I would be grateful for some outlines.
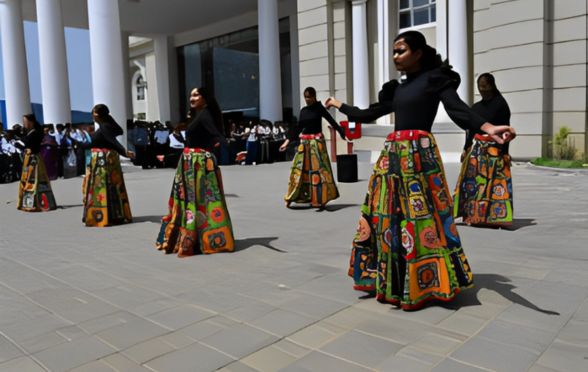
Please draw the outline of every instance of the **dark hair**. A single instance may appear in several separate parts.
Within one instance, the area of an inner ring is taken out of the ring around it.
[[[36,129],[42,129],[42,125],[37,120],[35,115],[31,113],[32,114],[26,114],[22,117],[33,123],[33,127]]]
[[[305,95],[307,93],[312,97],[316,98],[316,92],[315,88],[311,87],[306,87],[304,91]]]
[[[225,135],[224,125],[223,123],[222,112],[218,103],[215,97],[209,91],[206,87],[198,87],[197,90],[199,94],[203,97],[212,116],[214,121],[217,128],[221,134]],[[192,119],[196,116],[192,115]]]
[[[96,104],[91,111],[96,113],[98,117],[102,118],[106,118],[109,116],[110,112],[108,107],[104,104]]]
[[[443,64],[441,56],[437,53],[436,49],[428,45],[423,34],[417,31],[411,30],[409,31],[403,32],[396,36],[393,42],[395,42],[403,38],[405,43],[409,46],[413,53],[419,50],[423,51],[420,60],[422,70],[428,70],[439,67]]]
[[[495,78],[491,73],[486,72],[479,75],[477,79],[477,85],[479,85],[480,80],[483,78],[491,85],[494,95],[499,95],[501,94],[496,85]]]

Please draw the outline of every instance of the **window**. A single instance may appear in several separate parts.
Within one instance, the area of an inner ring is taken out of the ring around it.
[[[144,80],[142,76],[143,75],[139,75],[136,80],[136,97],[138,101],[146,100],[145,99],[145,94],[147,86],[147,84]]]
[[[431,23],[436,21],[436,0],[401,0],[399,6],[399,28],[401,29]]]

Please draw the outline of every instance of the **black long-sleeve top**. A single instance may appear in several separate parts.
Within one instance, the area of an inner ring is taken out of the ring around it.
[[[225,138],[216,126],[212,115],[208,108],[205,108],[200,111],[195,113],[195,116],[188,125],[186,131],[186,137],[185,146],[189,148],[200,148],[208,150],[212,149],[216,143],[225,141]]]
[[[41,143],[43,141],[44,135],[43,128],[40,126],[38,127],[33,127],[26,135],[22,140],[26,149],[30,149],[32,154],[36,154],[40,153]]]
[[[421,130],[430,132],[438,109],[439,103],[442,102],[450,118],[463,129],[469,129],[478,130],[486,121],[466,105],[459,97],[456,91],[459,81],[459,76],[455,72],[440,68],[435,68],[430,70],[422,71],[408,75],[406,80],[397,86],[392,96],[371,105],[366,110],[344,104],[339,109],[351,120],[363,123],[369,123],[384,115],[395,112],[395,130]]]
[[[322,118],[325,118],[334,129],[338,131],[343,138],[343,130],[341,127],[325,108],[320,101],[316,101],[316,102],[301,109],[297,126],[288,134],[288,139],[292,141],[297,139],[300,134],[317,134],[322,133]]]
[[[499,94],[488,100],[481,100],[477,102],[472,106],[472,110],[487,121],[496,125],[510,125],[510,119],[511,113],[507,102],[501,94]],[[484,132],[479,130],[468,130],[466,134],[466,141],[463,149],[469,149],[473,143],[473,139],[476,134],[484,134]],[[503,146],[508,152],[508,142]]]
[[[107,120],[99,124],[99,129],[94,132],[91,136],[91,142],[82,147],[89,148],[104,148],[113,150],[117,151],[120,155],[127,156],[127,151],[122,145],[115,137],[119,136],[123,134],[123,129],[113,120]]]

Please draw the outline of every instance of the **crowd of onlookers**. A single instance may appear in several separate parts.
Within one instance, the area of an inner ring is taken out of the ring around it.
[[[226,141],[212,150],[218,159],[219,164],[226,165],[234,164],[251,165],[291,160],[296,144],[291,145],[288,151],[280,153],[279,148],[287,136],[290,127],[284,122],[272,123],[266,120],[245,120],[237,121],[228,119],[226,129]],[[88,144],[91,140],[90,136],[94,129],[94,123],[82,124],[45,124],[44,129],[44,137],[41,147],[41,155],[44,160],[50,181],[59,177],[68,178],[84,174],[86,163],[89,159]],[[176,167],[184,147],[186,123],[177,124],[128,120],[127,125],[127,146],[137,154],[132,163],[145,169],[151,168]],[[0,125],[0,183],[19,181],[24,153],[24,145],[21,139],[25,137],[24,128],[18,123],[8,130],[2,130]]]

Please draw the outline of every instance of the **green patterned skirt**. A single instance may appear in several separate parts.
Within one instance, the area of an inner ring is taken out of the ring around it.
[[[234,250],[234,237],[230,218],[226,204],[223,187],[221,173],[214,155],[205,150],[186,148],[181,157],[176,172],[168,205],[169,213],[162,218],[162,224],[156,242],[157,249],[163,250],[167,253],[175,253],[181,257],[199,254],[209,254],[221,252],[230,252]]]
[[[21,175],[19,187],[17,209],[29,212],[56,210],[56,202],[52,191],[51,186],[42,157],[38,154],[33,154],[30,149],[26,149]]]
[[[334,180],[328,153],[326,149],[326,143],[321,133],[314,135],[300,135],[300,143],[292,164],[287,194],[284,199],[288,204],[293,202],[298,203],[309,203],[314,207],[321,207],[325,205],[330,201],[339,198],[339,193]]]
[[[490,137],[482,135],[476,135],[475,140],[462,165],[454,196],[454,217],[462,217],[464,223],[471,225],[496,226],[511,225],[513,218],[513,197],[510,163],[510,157],[505,151],[503,146],[496,143]]]
[[[395,131],[389,135],[369,181],[367,195],[361,210],[362,214],[354,241],[350,263],[349,274],[355,281],[354,289],[375,292],[378,301],[392,304],[407,310],[416,310],[431,300],[449,301],[461,290],[473,285],[473,277],[455,226],[452,213],[452,199],[447,185],[439,152],[432,133],[415,130]]]
[[[82,221],[88,226],[103,227],[128,223],[132,222],[132,218],[128,196],[126,190],[118,153],[114,150],[98,148],[92,148],[90,164],[86,169],[86,173],[83,184],[83,193],[84,209]]]

